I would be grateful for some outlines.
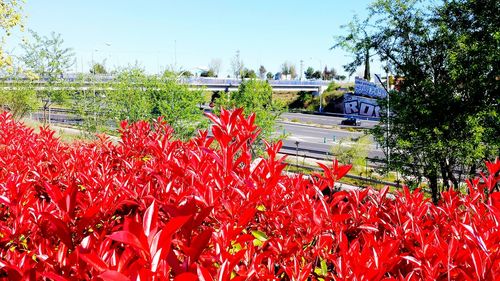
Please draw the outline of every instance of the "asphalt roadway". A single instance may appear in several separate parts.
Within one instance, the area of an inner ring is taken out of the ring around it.
[[[297,120],[301,123],[322,125],[327,126],[351,127],[353,126],[348,126],[340,125],[341,121],[345,119],[345,117],[341,117],[330,115],[314,113],[283,113],[280,117],[284,120],[293,121]],[[379,121],[364,120],[360,120],[361,122],[361,128],[373,128]]]
[[[282,116],[283,121],[278,122],[276,135],[284,134],[286,137],[283,141],[283,147],[282,152],[295,155],[298,147],[300,157],[324,158],[331,154],[332,147],[340,143],[344,146],[350,146],[358,138],[364,135],[363,130],[350,130],[346,128],[353,126],[341,126],[339,125],[343,117],[298,113],[283,113]],[[69,125],[76,125],[80,120],[72,118],[66,112],[53,112],[50,120],[54,123],[65,123]],[[368,157],[384,159],[384,153],[373,140],[369,149],[369,153]],[[362,120],[361,128],[371,128],[378,122]],[[35,119],[42,119],[42,113],[35,113],[31,116]]]
[[[343,147],[351,146],[355,140],[364,135],[364,132],[353,132],[340,129],[331,129],[316,127],[308,125],[286,122],[279,122],[279,133],[281,134],[285,133],[286,138],[283,141],[283,151],[290,154],[297,154],[297,146],[299,151],[299,156],[306,157],[321,158],[330,153],[331,155],[332,147],[342,144]],[[370,144],[368,157],[373,158],[378,158],[383,159],[384,157],[383,151],[378,146],[372,139],[372,144]]]

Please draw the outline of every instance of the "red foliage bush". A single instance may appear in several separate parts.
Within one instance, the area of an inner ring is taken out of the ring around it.
[[[420,191],[410,192],[406,188],[392,199],[387,198],[387,188],[379,192],[369,189],[353,192],[336,192],[324,196],[322,190],[328,189],[349,170],[349,166],[323,167],[325,173],[307,177],[281,173],[286,165],[277,155],[282,143],[268,144],[266,157],[251,160],[250,146],[258,134],[253,115],[245,120],[241,110],[222,112],[220,118],[210,115],[214,138],[209,138],[205,132],[186,143],[170,139],[171,129],[160,120],[152,125],[143,121],[133,124],[122,123],[120,143],[114,144],[103,136],[96,142],[66,144],[59,141],[51,131],[42,128],[39,134],[12,119],[7,113],[0,116],[0,278],[11,280],[324,280],[497,280],[500,276],[500,194],[492,191],[499,180],[500,161],[488,164],[489,174],[468,182],[470,194],[464,195],[452,190],[443,194],[439,205],[432,205]]]

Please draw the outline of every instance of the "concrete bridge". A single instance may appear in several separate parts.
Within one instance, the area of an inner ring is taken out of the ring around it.
[[[214,92],[236,91],[241,83],[245,80],[232,78],[218,78],[192,77],[188,78],[180,77],[176,79],[179,83],[188,85],[190,88],[197,89],[202,88]],[[296,92],[301,91],[310,92],[314,95],[321,95],[326,89],[330,81],[315,80],[311,81],[291,80],[263,80],[268,82],[274,91],[279,92]],[[110,83],[112,84],[115,77],[111,75],[91,75],[86,77],[85,81],[81,85],[77,86],[80,88],[101,83]],[[64,74],[61,80],[71,83],[77,83],[80,79],[78,75],[74,74]],[[46,80],[42,79],[34,83],[39,87],[43,89]],[[6,80],[2,82],[8,85],[8,84],[12,82],[16,83],[20,80]]]
[[[193,88],[205,88],[206,90],[214,92],[219,91],[236,91],[243,80],[234,78],[222,78],[200,77],[180,77],[176,80],[182,84],[186,84]],[[285,92],[292,91],[300,91],[311,92],[316,95],[324,92],[329,85],[330,81],[315,80],[311,81],[302,80],[264,80],[270,84],[274,91],[281,91]],[[112,82],[114,78],[112,75],[95,75],[90,78],[95,82]],[[63,74],[63,79],[68,82],[74,82],[78,80],[78,76],[74,74]]]
[[[328,87],[329,81],[323,81],[319,80],[313,81],[287,80],[266,80],[270,85],[274,91],[280,91],[284,92],[295,91],[300,91],[311,92],[314,94],[322,94],[326,89]],[[241,79],[233,79],[229,78],[225,79],[217,78],[210,78],[199,77],[195,78],[185,78],[179,79],[180,83],[189,85],[190,87],[197,88],[204,88],[210,91],[237,91],[238,88],[242,81]]]

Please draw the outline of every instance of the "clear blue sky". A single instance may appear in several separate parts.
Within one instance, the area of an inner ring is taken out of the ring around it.
[[[349,60],[345,52],[338,50],[330,51],[329,47],[333,45],[333,36],[341,34],[340,25],[347,23],[355,13],[365,16],[367,7],[371,0],[342,1],[324,0],[300,1],[281,1],[189,0],[137,1],[125,0],[87,1],[52,0],[38,1],[28,0],[25,6],[25,12],[27,16],[27,27],[45,36],[54,31],[62,34],[66,46],[74,49],[78,62],[72,69],[88,71],[93,56],[95,61],[107,60],[107,67],[124,66],[138,61],[149,73],[155,73],[173,65],[178,69],[192,69],[196,67],[206,67],[212,59],[222,59],[222,75],[227,75],[231,69],[231,60],[238,49],[246,67],[257,70],[261,64],[273,73],[279,71],[281,63],[288,61],[295,64],[300,71],[300,60],[304,60],[304,70],[308,65],[316,68],[335,67],[339,72],[343,72],[342,65]],[[376,64],[372,71],[378,71]]]

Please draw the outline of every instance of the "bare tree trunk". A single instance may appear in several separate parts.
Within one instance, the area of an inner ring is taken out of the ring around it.
[[[440,164],[440,169],[443,182],[443,190],[441,191],[448,190],[450,188],[449,181],[446,168],[446,165],[444,161],[441,161]]]
[[[448,178],[450,179],[455,189],[459,188],[459,182],[453,173],[452,164],[448,163],[446,167],[447,169]]]
[[[370,59],[369,50],[366,50],[365,57],[365,62],[364,79],[365,79],[369,81],[371,79],[370,72]]]
[[[434,204],[437,204],[439,200],[438,180],[437,173],[434,169],[430,171],[426,177],[429,181],[429,185],[431,190],[432,200]]]
[[[48,103],[46,102],[43,106],[43,124],[44,126],[48,124],[47,123],[48,117],[47,118],[48,112]]]

